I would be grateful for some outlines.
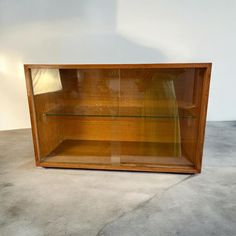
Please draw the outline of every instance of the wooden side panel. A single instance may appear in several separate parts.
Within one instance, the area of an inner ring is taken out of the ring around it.
[[[30,69],[26,66],[24,66],[25,77],[26,81],[27,94],[29,107],[31,123],[32,133],[34,147],[35,159],[36,166],[39,166],[40,164],[40,153],[39,140],[36,115],[36,110],[33,97],[32,83]]]
[[[211,71],[211,64],[209,64],[206,68],[206,69],[203,76],[203,80],[202,91],[200,99],[200,105],[201,103],[199,114],[199,119],[198,130],[197,139],[196,150],[195,161],[194,161],[196,168],[199,173],[201,172],[202,164],[202,159],[204,143],[205,134],[205,130],[207,113],[208,102],[209,92],[210,83]]]

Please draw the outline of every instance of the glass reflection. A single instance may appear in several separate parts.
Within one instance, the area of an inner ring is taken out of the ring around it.
[[[33,87],[34,95],[42,94],[47,93],[54,92],[62,90],[62,86],[60,78],[59,70],[57,69],[32,69],[31,72]]]

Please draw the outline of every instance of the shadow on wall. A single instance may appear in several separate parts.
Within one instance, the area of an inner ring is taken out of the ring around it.
[[[164,61],[164,54],[158,50],[141,45],[130,40],[123,35],[117,33],[117,1],[102,0],[96,1],[92,0],[82,1],[78,1],[72,0],[69,5],[67,1],[44,1],[38,1],[32,11],[32,5],[27,1],[23,4],[16,4],[14,8],[9,9],[13,3],[5,2],[4,10],[2,18],[2,27],[5,32],[3,39],[4,50],[17,51],[22,57],[24,62],[31,63],[134,63],[141,62],[143,63]],[[5,11],[9,12],[6,15]]]
[[[1,90],[6,92],[0,94],[0,106],[5,107],[5,111],[0,118],[0,129],[12,129],[30,127],[25,84],[24,80],[23,63],[79,63],[157,63],[166,59],[161,51],[143,46],[130,40],[117,32],[117,1],[103,0],[71,0],[70,4],[66,1],[58,1],[54,0],[50,1],[45,0],[34,2],[23,0],[20,5],[16,0],[0,2],[0,27],[1,31],[0,46],[0,57],[4,63],[4,67],[0,67],[1,83],[0,81]]]

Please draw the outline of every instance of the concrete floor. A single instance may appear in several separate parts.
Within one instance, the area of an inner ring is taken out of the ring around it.
[[[55,236],[68,235],[114,235],[120,236],[145,235],[166,236],[179,235],[183,236],[236,235],[236,122],[210,122],[207,126],[207,131],[202,175],[163,174],[147,173],[78,170],[46,169],[34,167],[32,142],[30,130],[0,131],[0,236],[42,236],[51,235]]]

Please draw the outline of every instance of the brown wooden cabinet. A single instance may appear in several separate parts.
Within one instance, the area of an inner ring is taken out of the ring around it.
[[[199,173],[201,168],[203,145],[211,67],[211,63],[191,63],[189,64],[150,64],[64,65],[25,65],[25,71],[34,145],[36,165],[46,167],[118,170],[189,173]]]

